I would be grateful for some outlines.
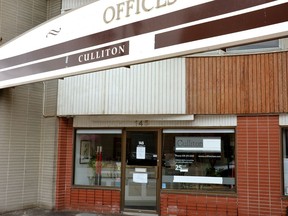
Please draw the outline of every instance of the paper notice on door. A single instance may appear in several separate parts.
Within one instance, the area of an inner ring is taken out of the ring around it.
[[[133,173],[133,182],[136,183],[148,183],[148,174],[146,173]]]
[[[146,151],[146,147],[144,146],[137,146],[136,153],[136,159],[145,159]]]

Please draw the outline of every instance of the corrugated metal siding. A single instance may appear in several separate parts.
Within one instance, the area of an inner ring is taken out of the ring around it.
[[[55,187],[56,171],[57,153],[57,124],[58,120],[57,117],[50,117],[48,118],[43,118],[42,121],[41,145],[40,155],[39,174],[39,192],[38,203],[40,207],[53,208],[55,204]]]
[[[2,89],[0,95],[0,120],[1,124],[0,131],[0,150],[0,174],[0,212],[2,212],[29,207],[36,206],[38,198],[39,169],[40,155],[41,128],[42,102],[42,84],[32,84],[34,85],[23,86],[10,89]]]
[[[77,8],[88,4],[94,2],[99,1],[97,0],[80,0],[82,1],[76,0],[62,0],[62,11],[64,11]]]
[[[288,52],[280,52],[277,53],[235,56],[187,58],[187,111],[191,114],[237,114],[282,113],[288,111]]]
[[[37,25],[47,20],[47,15],[46,0],[24,0],[26,1],[18,0],[0,0],[0,37],[2,37],[2,42],[0,42],[0,45],[23,33],[28,30]]]
[[[78,116],[74,117],[73,122],[73,127],[83,128],[96,127],[105,128],[110,127],[114,128],[131,127],[174,127],[176,128],[183,127],[233,127],[237,126],[237,116],[231,115],[220,115],[222,116],[214,115],[211,116],[207,115],[195,116],[194,120],[153,120],[154,119],[149,120],[145,120],[145,116],[125,116],[123,120],[119,120],[116,115],[114,122],[112,119],[104,121],[94,116]],[[157,119],[158,115],[154,118]],[[140,125],[140,121],[142,121]],[[139,120],[134,120],[137,119]]]
[[[186,114],[185,105],[185,59],[181,58],[172,59],[131,66],[130,69],[126,68],[121,68],[67,78],[59,81],[58,110],[57,112],[59,116],[75,115],[124,114]]]
[[[46,117],[55,117],[57,114],[57,103],[58,85],[58,80],[53,80],[49,81],[43,82],[44,87],[43,92],[43,116]]]
[[[44,87],[43,83],[39,83],[7,89],[0,90],[0,163],[0,213],[8,211],[31,207],[41,206],[48,208],[53,208],[55,203],[54,201],[57,146],[57,130],[56,103],[56,98],[53,98],[57,92],[57,88],[52,89],[55,85],[56,81],[49,81],[50,86],[50,90],[46,92],[46,97],[47,109],[54,112],[54,117],[42,118],[43,110],[43,91]]]
[[[61,14],[61,10],[62,0],[48,0],[47,3],[47,19],[50,19],[60,14]]]
[[[0,213],[13,210],[37,206],[38,205],[50,208],[54,207],[55,169],[57,130],[56,106],[57,98],[57,81],[49,81],[45,83],[46,91],[43,95],[43,83],[39,83],[8,89],[4,89],[0,90],[0,182]],[[61,0],[22,0],[0,0],[0,38],[2,37],[0,45],[10,40],[16,36],[22,33],[54,16],[60,14],[61,10]],[[42,112],[52,118],[42,118]],[[49,8],[47,10],[47,4],[49,4]]]
[[[55,181],[56,177],[57,145],[57,126],[58,120],[56,114],[57,104],[58,80],[52,80],[50,81],[43,82],[43,115],[41,129],[42,127],[41,136],[40,161],[39,168],[39,191],[38,204],[42,207],[49,208],[53,208],[55,204]]]

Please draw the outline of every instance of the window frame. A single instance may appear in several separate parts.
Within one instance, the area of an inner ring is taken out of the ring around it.
[[[288,198],[288,175],[287,178],[287,187],[285,184],[285,166],[284,161],[285,157],[284,156],[285,152],[285,148],[286,148],[287,160],[288,163],[288,127],[282,127],[281,130],[281,144],[282,142],[281,149],[281,154],[282,158],[281,160],[282,170],[281,175],[282,173],[282,195],[286,198]],[[287,167],[287,176],[288,174],[288,165]],[[287,193],[285,192],[286,190],[287,192]]]
[[[163,129],[163,131],[162,136],[163,134],[162,143],[162,153],[161,157],[164,163],[164,147],[165,137],[164,139],[165,134],[174,134],[175,138],[178,134],[184,133],[195,134],[214,134],[234,134],[234,149],[233,153],[234,169],[234,185],[233,190],[221,190],[217,189],[209,190],[200,190],[181,188],[163,188],[163,180],[161,180],[162,187],[161,188],[162,192],[177,193],[194,193],[199,194],[197,193],[212,194],[218,193],[225,194],[229,194],[233,195],[237,194],[237,162],[236,153],[237,149],[236,136],[236,130],[233,126],[233,128],[210,128],[188,129]],[[163,177],[163,173],[161,171],[161,178]],[[162,162],[162,169],[165,168]],[[222,147],[222,142],[221,144],[221,149]],[[206,137],[210,137],[212,136],[208,136]],[[175,143],[174,146],[175,148]]]
[[[83,188],[100,189],[117,190],[121,190],[122,172],[122,143],[123,129],[121,128],[106,128],[108,129],[102,128],[104,129],[98,128],[97,129],[91,128],[74,128],[73,150],[72,166],[71,187],[74,188]],[[76,150],[77,140],[77,135],[79,134],[83,134],[88,135],[86,134],[106,135],[110,135],[108,134],[115,135],[119,135],[120,137],[121,143],[120,143],[121,153],[120,164],[121,162],[120,171],[120,185],[116,187],[116,186],[93,185],[77,184],[75,183],[76,167],[76,154],[77,154]]]

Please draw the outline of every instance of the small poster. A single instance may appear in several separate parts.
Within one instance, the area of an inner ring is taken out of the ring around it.
[[[136,183],[148,183],[148,174],[146,173],[133,173],[133,182]]]
[[[88,140],[82,140],[80,146],[80,164],[87,164],[89,162],[90,158],[90,150],[91,142]]]
[[[137,146],[136,155],[136,159],[145,159],[146,151],[146,147],[141,145],[142,146],[138,145],[140,146]]]

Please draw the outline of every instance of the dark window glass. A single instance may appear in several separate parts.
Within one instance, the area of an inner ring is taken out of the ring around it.
[[[228,53],[230,51],[238,51],[251,50],[264,49],[279,48],[279,40],[270,40],[272,41],[268,41],[256,43],[250,44],[239,46],[228,48],[227,49]]]
[[[283,130],[283,163],[284,179],[284,194],[287,195],[288,195],[288,129],[286,128],[284,129]]]
[[[177,134],[163,134],[163,152],[162,189],[181,189],[202,190],[209,191],[213,190],[222,191],[235,191],[235,158],[234,154],[235,144],[235,138],[234,134],[226,134],[222,133],[212,134],[194,134],[181,133]]]

